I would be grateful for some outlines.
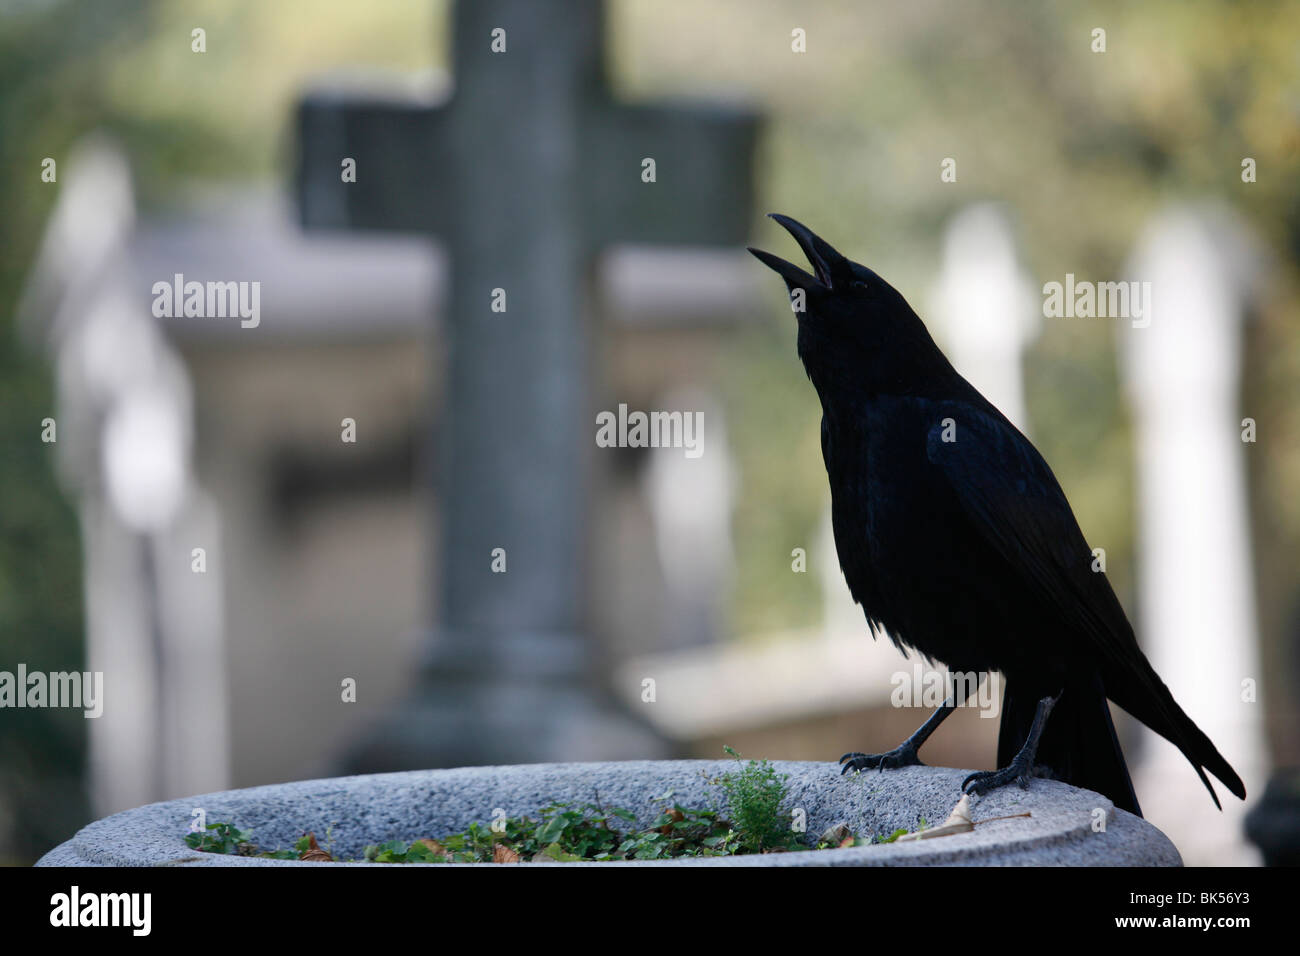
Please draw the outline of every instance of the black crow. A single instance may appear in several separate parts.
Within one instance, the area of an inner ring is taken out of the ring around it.
[[[845,580],[872,628],[883,628],[900,650],[910,648],[958,673],[1001,672],[1006,679],[996,771],[971,774],[962,790],[979,794],[1017,780],[1023,785],[1041,763],[1062,781],[1105,794],[1117,807],[1141,814],[1109,711],[1108,698],[1181,749],[1219,805],[1206,769],[1243,800],[1244,784],[1207,737],[1180,708],[1139,647],[1125,613],[1102,572],[1050,467],[1026,437],[953,368],[903,297],[870,269],[850,261],[793,218],[771,216],[792,234],[811,263],[812,274],[762,250],[749,250],[785,280],[798,321],[797,350],[822,406],[821,443],[831,491],[834,540]],[[917,750],[960,701],[950,697],[915,734],[889,754],[844,754],[844,771],[919,765]]]

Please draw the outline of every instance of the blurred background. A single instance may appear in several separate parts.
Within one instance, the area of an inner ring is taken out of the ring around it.
[[[150,801],[333,773],[508,761],[721,755],[834,761],[843,751],[892,749],[925,715],[890,698],[923,671],[869,633],[842,580],[830,541],[817,400],[794,353],[794,324],[780,282],[742,251],[746,241],[796,260],[793,242],[761,213],[790,213],[901,290],[958,366],[1029,435],[1052,465],[1159,673],[1246,781],[1249,801],[1217,812],[1180,754],[1116,713],[1141,804],[1193,864],[1259,863],[1242,823],[1277,769],[1300,765],[1300,324],[1300,192],[1300,3],[867,3],[730,0],[456,4],[437,0],[222,2],[0,0],[0,167],[5,183],[0,264],[0,670],[104,672],[104,715],[54,708],[0,709],[0,861],[27,864],[93,818]],[[1078,280],[1150,282],[1151,320],[1044,316],[1043,284]],[[597,411],[702,412],[703,450],[595,446]],[[159,314],[155,282],[259,283],[258,320]],[[927,763],[992,768],[998,722],[963,708],[926,747]],[[1280,773],[1269,798],[1285,819],[1299,789]]]

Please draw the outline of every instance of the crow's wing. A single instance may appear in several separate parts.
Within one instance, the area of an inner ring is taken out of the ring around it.
[[[1244,798],[1244,785],[1213,744],[1180,707],[1139,648],[1130,625],[1103,572],[1092,571],[1093,555],[1051,470],[1032,444],[1001,416],[962,402],[935,403],[936,422],[927,433],[927,458],[941,472],[976,532],[1004,559],[1023,584],[1032,589],[1069,625],[1070,635],[1088,641],[1107,673],[1107,695],[1183,751],[1218,805],[1219,801],[1202,768],[1209,768],[1236,796]]]
[[[1126,617],[1103,572],[1092,571],[1094,556],[1080,529],[1065,496],[1047,464],[1030,442],[1011,423],[962,402],[936,405],[937,418],[927,435],[927,457],[940,471],[975,530],[1044,601],[1057,612],[1073,633],[1087,639],[1098,653],[1121,667],[1136,665],[1141,655]]]

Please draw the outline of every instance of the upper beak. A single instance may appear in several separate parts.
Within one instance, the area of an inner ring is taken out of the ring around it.
[[[768,215],[783,226],[797,241],[813,268],[815,277],[789,262],[764,251],[750,247],[748,251],[782,277],[790,288],[798,287],[809,289],[818,286],[827,289],[833,288],[833,277],[847,261],[836,250],[801,223],[787,216],[773,213]]]

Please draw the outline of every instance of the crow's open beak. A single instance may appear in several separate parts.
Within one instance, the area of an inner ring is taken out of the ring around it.
[[[842,274],[847,262],[836,250],[806,227],[792,218],[779,214],[772,213],[768,215],[783,226],[797,241],[813,268],[815,275],[811,275],[788,261],[761,250],[749,247],[749,251],[762,262],[781,276],[790,288],[798,287],[807,290],[817,287],[833,289],[833,277],[838,273]]]

